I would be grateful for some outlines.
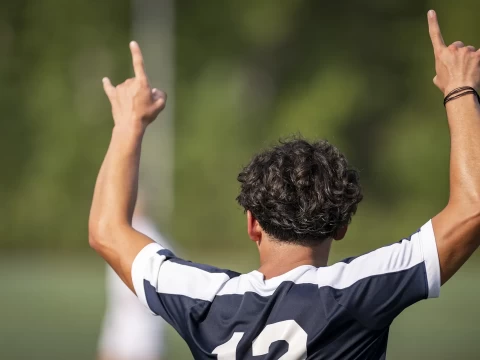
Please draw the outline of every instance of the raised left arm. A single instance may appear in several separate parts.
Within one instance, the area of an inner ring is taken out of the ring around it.
[[[93,198],[89,221],[89,243],[110,265],[130,289],[134,291],[131,276],[131,269],[133,261],[140,250],[153,241],[149,238],[133,229],[131,225],[138,187],[139,165],[143,135],[148,125],[153,122],[166,104],[166,94],[150,87],[144,68],[143,58],[137,42],[131,42],[130,46],[133,62],[135,77],[127,80],[114,88],[108,78],[103,79],[104,89],[111,103],[114,123],[110,145],[98,176]]]

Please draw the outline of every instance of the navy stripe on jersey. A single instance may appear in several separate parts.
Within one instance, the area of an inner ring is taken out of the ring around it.
[[[166,260],[168,260],[176,257],[174,253],[170,250],[166,249],[162,249],[157,252],[160,256],[165,256]]]
[[[160,316],[177,330],[177,331],[186,341],[187,337],[187,328],[183,325],[188,323],[186,318],[191,316],[194,321],[201,321],[202,313],[201,309],[206,308],[212,303],[204,300],[193,299],[187,296],[164,294],[159,295],[151,284],[145,281],[144,287],[145,285],[146,300],[149,307],[155,314]],[[189,308],[188,312],[184,311]],[[198,309],[195,311],[192,309]]]
[[[210,266],[192,263],[175,257],[172,253],[156,244],[150,244],[138,254],[132,266],[132,278],[138,298],[154,313],[161,316],[173,326],[187,342],[195,359],[235,359],[249,359],[276,360],[285,354],[285,358],[320,359],[385,359],[389,325],[402,310],[423,298],[439,296],[440,272],[436,245],[432,226],[429,222],[409,238],[358,257],[351,258],[327,267],[300,266],[280,276],[265,281],[263,274],[257,271],[242,275]]]
[[[296,285],[292,283],[283,283],[272,296],[263,297],[255,293],[225,297],[220,297],[213,302],[194,300],[188,297],[165,294],[154,295],[155,289],[146,283],[146,289],[152,296],[151,300],[158,314],[171,324],[187,343],[195,360],[212,358],[211,353],[218,345],[227,342],[234,332],[246,332],[238,346],[237,359],[248,360],[258,360],[252,354],[251,344],[262,330],[264,326],[294,317],[299,324],[309,335],[308,358],[315,359],[381,359],[386,351],[386,343],[388,336],[388,329],[373,331],[365,327],[352,317],[349,312],[337,303],[331,288],[322,288],[319,293],[317,287],[313,284]],[[288,350],[286,342],[279,341],[271,345],[268,359],[278,359]],[[377,340],[375,346],[367,346],[373,339]],[[317,339],[321,339],[322,346],[318,346]],[[344,347],[338,347],[339,342],[343,343]]]
[[[424,263],[421,263],[409,269],[397,272],[372,276],[361,280],[349,287],[341,290],[333,289],[334,295],[339,304],[347,308],[350,312],[361,324],[370,329],[380,329],[390,325],[393,320],[407,307],[415,303],[428,297],[428,287]],[[368,301],[365,301],[365,297],[368,297]],[[410,291],[403,291],[408,288]]]

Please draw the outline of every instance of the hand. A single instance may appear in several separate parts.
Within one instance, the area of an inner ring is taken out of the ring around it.
[[[166,94],[155,88],[150,88],[147,76],[145,71],[143,57],[138,44],[132,41],[130,45],[132,56],[135,77],[127,80],[118,86],[114,87],[108,78],[103,78],[103,84],[105,92],[111,104],[114,121],[116,127],[126,127],[138,129],[144,131],[147,126],[155,120],[158,115],[164,108],[166,104]]]
[[[434,84],[446,95],[451,91],[456,88],[464,86],[469,86],[475,88],[478,92],[480,89],[480,51],[478,51],[472,46],[466,46],[460,41],[456,41],[447,47],[444,42],[440,29],[436,13],[431,9],[428,14],[429,31],[434,50],[436,66],[436,75],[433,80]]]

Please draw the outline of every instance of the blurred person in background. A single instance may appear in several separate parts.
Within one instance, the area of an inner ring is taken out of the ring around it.
[[[153,316],[151,312],[140,303],[136,297],[121,280],[111,267],[107,265],[106,272],[106,308],[99,341],[98,354],[98,360],[162,360],[166,357],[165,344],[165,335],[167,323],[157,317]],[[137,200],[132,222],[132,226],[138,231],[165,247],[171,248],[171,242],[167,241],[165,237],[161,235],[154,223],[146,214],[146,201],[144,193],[140,191]]]
[[[458,41],[446,47],[434,11],[428,14],[429,31],[434,50],[436,69],[435,84],[444,95],[451,140],[449,201],[443,209],[407,238],[363,255],[327,266],[332,241],[343,238],[362,198],[357,171],[350,168],[345,156],[327,141],[290,140],[257,154],[237,177],[242,186],[237,200],[246,212],[248,236],[255,242],[260,258],[260,269],[244,274],[179,259],[173,253],[132,228],[131,219],[138,187],[139,165],[143,136],[148,126],[166,106],[166,95],[149,84],[139,46],[134,42],[130,43],[135,77],[115,87],[105,77],[104,88],[112,106],[114,122],[110,145],[97,179],[89,222],[90,245],[111,265],[127,285],[147,307],[170,323],[186,341],[195,359],[213,359],[226,360],[262,358],[271,360],[324,359],[385,359],[391,322],[405,309],[421,300],[439,296],[441,286],[453,276],[480,245],[480,136],[480,51]],[[216,217],[205,224],[215,234]]]

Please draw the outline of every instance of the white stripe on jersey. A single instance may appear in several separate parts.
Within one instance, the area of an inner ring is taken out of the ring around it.
[[[155,288],[158,293],[187,296],[191,298],[208,301],[212,301],[215,296],[221,288],[230,278],[226,273],[211,273],[204,270],[189,266],[175,263],[170,261],[165,261],[167,257],[156,253],[164,248],[157,244],[152,242],[139,252],[132,265],[132,277],[136,292],[142,302],[146,303],[143,281],[146,280]],[[189,281],[181,281],[184,279]]]
[[[356,258],[349,263],[340,262],[331,266],[318,268],[311,266],[300,266],[282,275],[264,281],[262,273],[255,271],[230,279],[229,275],[222,273],[211,273],[198,268],[179,264],[165,260],[165,256],[156,254],[162,247],[157,244],[149,244],[138,254],[132,266],[132,276],[137,295],[146,304],[145,293],[143,285],[144,278],[160,293],[186,296],[193,299],[212,301],[215,296],[231,295],[236,294],[242,295],[248,292],[254,292],[262,296],[271,296],[282,282],[292,282],[296,284],[314,284],[320,287],[328,286],[337,289],[344,289],[363,279],[378,275],[398,272],[409,269],[424,261],[427,273],[429,297],[438,297],[440,287],[440,271],[436,245],[431,220],[420,231],[411,236],[411,240],[405,240],[376,250]]]
[[[429,292],[428,297],[433,298],[439,297],[441,284],[440,267],[436,242],[432,223],[430,219],[421,229],[422,230],[414,235],[418,235],[421,246],[427,275]]]
[[[196,299],[208,301],[212,301],[215,296],[222,287],[230,278],[226,273],[212,273],[193,267],[168,261],[163,263],[161,270],[160,268],[159,278],[150,280],[150,284],[155,287],[158,293],[177,295],[184,295]],[[190,279],[187,283],[178,279]],[[163,274],[168,274],[167,276],[160,278]],[[159,264],[154,267],[158,268]],[[155,260],[157,261],[160,256]]]
[[[318,268],[311,266],[301,266],[277,277],[263,281],[263,275],[257,271],[230,280],[217,295],[243,294],[247,292],[255,292],[262,296],[271,296],[282,282],[292,282],[296,284],[316,284],[319,288],[326,286],[338,289],[344,289],[363,279],[373,276],[402,271],[416,266],[424,261],[419,237],[415,234],[410,241],[406,240],[386,247],[381,248],[356,258],[349,263],[340,262],[331,266]]]

